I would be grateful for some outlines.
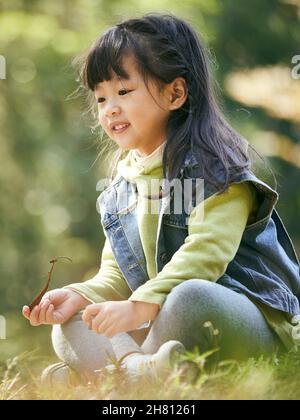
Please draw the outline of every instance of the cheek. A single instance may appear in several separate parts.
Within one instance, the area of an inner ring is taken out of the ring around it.
[[[132,122],[132,124],[137,126],[137,127],[141,128],[147,125],[152,118],[152,112],[153,112],[150,106],[146,103],[142,102],[140,106],[136,106],[136,105],[127,110],[127,115],[128,119]]]
[[[98,112],[98,121],[100,125],[105,132],[108,133],[110,130],[108,126],[107,126],[105,122],[105,118],[104,118],[102,113],[100,112]]]
[[[104,121],[103,112],[99,110],[98,111],[98,120],[102,127],[104,125]]]

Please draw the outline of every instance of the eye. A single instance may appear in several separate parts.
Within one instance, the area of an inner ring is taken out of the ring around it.
[[[123,89],[118,92],[120,93],[121,92],[125,92],[125,94],[130,92],[128,91],[130,90]],[[122,94],[121,96],[123,96]]]
[[[122,89],[121,91],[120,89],[118,93],[122,95],[119,96],[124,96],[126,94],[130,92],[130,90]],[[100,96],[97,100],[98,103],[102,103],[105,99],[106,98],[101,97]]]

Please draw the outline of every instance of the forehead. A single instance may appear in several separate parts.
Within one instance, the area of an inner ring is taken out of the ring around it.
[[[112,77],[111,79],[107,81],[99,82],[95,87],[95,92],[98,91],[105,90],[106,87],[113,85],[119,82],[120,81],[124,81],[128,80],[133,81],[138,81],[139,78],[140,80],[140,75],[138,70],[136,61],[132,55],[128,56],[124,56],[121,62],[122,67],[128,75],[128,79],[117,75],[116,73],[112,72]]]

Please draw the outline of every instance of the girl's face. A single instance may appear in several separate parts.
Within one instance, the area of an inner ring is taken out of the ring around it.
[[[153,81],[148,82],[150,94],[143,80],[136,67],[135,61],[132,56],[126,56],[123,61],[123,67],[130,76],[129,80],[119,78],[114,74],[115,78],[109,81],[104,81],[97,84],[94,92],[98,105],[98,114],[100,124],[110,138],[117,142],[121,149],[136,149],[140,155],[145,156],[149,154],[166,140],[166,128],[168,117],[170,113],[170,101],[165,91],[160,93]],[[114,124],[128,124],[128,126],[119,130],[115,129]]]

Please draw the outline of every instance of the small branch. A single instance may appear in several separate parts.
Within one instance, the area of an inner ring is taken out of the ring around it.
[[[45,286],[34,300],[28,305],[30,309],[30,311],[37,305],[39,304],[42,298],[47,291],[49,287],[51,281],[52,275],[54,268],[56,262],[60,259],[67,259],[71,262],[73,261],[68,257],[62,256],[58,256],[60,257],[55,257],[54,259],[50,260],[50,264],[52,264],[50,271],[48,273],[48,278]]]

